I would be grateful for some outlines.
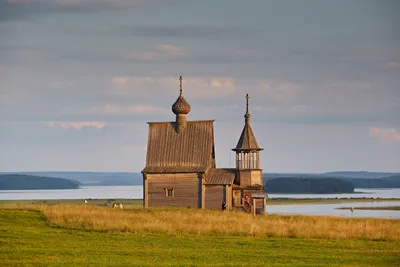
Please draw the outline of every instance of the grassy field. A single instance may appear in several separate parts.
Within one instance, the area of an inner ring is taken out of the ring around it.
[[[400,211],[400,206],[384,206],[380,207],[353,207],[354,210],[396,210]],[[350,210],[353,208],[347,207],[343,207],[341,208],[337,208],[340,209]]]
[[[34,205],[25,208],[40,210],[50,225],[74,229],[82,229],[92,231],[109,231],[151,234],[186,234],[208,236],[244,236],[277,237],[319,238],[334,239],[365,238],[379,240],[400,240],[400,220],[355,218],[345,218],[329,216],[290,216],[280,215],[256,216],[242,212],[224,212],[207,210],[185,209],[136,209],[126,210],[114,209],[89,205]],[[19,208],[17,205],[10,208]]]
[[[3,210],[0,213],[0,262],[2,266],[29,265],[70,265],[91,266],[108,265],[119,266],[134,265],[153,266],[157,265],[162,266],[258,266],[397,266],[400,261],[400,241],[376,240],[369,240],[365,238],[335,239],[285,238],[235,236],[208,236],[188,234],[151,234],[141,233],[101,232],[59,227],[50,227],[43,214],[38,211],[28,210]],[[132,211],[122,211],[102,208],[120,214],[132,213]],[[119,221],[120,217],[111,220]]]

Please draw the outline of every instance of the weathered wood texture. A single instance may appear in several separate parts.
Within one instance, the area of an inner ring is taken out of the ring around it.
[[[147,175],[145,174],[143,174],[143,207],[148,208],[148,182]]]
[[[255,193],[262,193],[263,191],[263,187],[259,187],[259,188],[246,189],[242,190],[242,196],[245,197],[243,196],[248,195],[250,198],[252,194]]]
[[[225,186],[221,185],[216,185],[214,186],[208,185],[206,186],[205,195],[205,201],[206,209],[210,209],[221,210],[222,208],[222,202],[227,200],[226,199],[226,190]]]
[[[251,185],[253,186],[258,185],[262,185],[262,171],[260,170],[251,170]]]
[[[189,207],[194,208],[201,208],[201,179],[197,173],[180,173],[176,174],[147,174],[147,185],[148,207],[165,206]],[[174,189],[174,196],[170,197],[166,196],[166,189]]]
[[[187,121],[186,126],[183,132],[177,133],[175,126],[175,122],[159,122],[149,123],[149,130],[147,152],[146,166],[142,173],[185,172],[204,172],[210,168],[215,167],[214,143],[213,128],[213,120],[207,121]]]
[[[234,151],[259,151],[264,149],[260,148],[256,140],[255,136],[249,123],[248,124],[246,123],[243,129],[238,142],[236,146],[233,150]]]
[[[264,199],[254,199],[255,205],[256,212],[257,214],[264,213],[265,208],[264,205]]]
[[[251,186],[262,185],[262,171],[260,170],[238,170],[236,174],[235,181],[235,183],[239,182],[240,186],[243,187]]]
[[[232,185],[226,185],[226,196],[227,210],[232,210],[233,204],[233,190]]]
[[[221,168],[213,168],[208,171],[206,176],[205,183],[211,185],[231,185],[233,182],[235,178],[235,174],[236,170],[235,169]]]
[[[241,190],[233,190],[234,206],[238,207],[242,204],[244,203],[241,203],[241,199],[245,196],[242,196],[242,194]]]

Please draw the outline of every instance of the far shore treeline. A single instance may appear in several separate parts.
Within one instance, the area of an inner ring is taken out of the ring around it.
[[[333,173],[312,174],[263,173],[263,183],[268,193],[300,193],[304,194],[311,193],[321,194],[328,193],[352,193],[355,188],[400,188],[400,174],[396,173],[358,172],[331,172]],[[92,186],[135,185],[142,186],[142,173],[116,172],[20,172],[18,173],[0,173],[0,190],[18,190],[41,189],[73,189],[82,186]]]
[[[2,174],[0,177],[0,190],[27,190],[50,189],[76,189],[80,187],[78,182],[62,178],[54,178],[35,176],[31,175],[19,174]]]
[[[335,178],[321,178],[317,179],[303,178],[293,178],[290,177],[286,178],[277,178],[267,181],[266,186],[266,193],[296,193],[305,194],[309,193],[322,194],[345,193],[354,193],[354,186],[351,182]]]

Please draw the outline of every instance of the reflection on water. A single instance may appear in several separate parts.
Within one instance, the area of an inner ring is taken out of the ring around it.
[[[143,196],[143,186],[84,186],[78,189],[62,190],[0,190],[0,200],[39,200],[62,199],[115,199],[119,198],[130,199],[141,199]],[[348,210],[341,210],[335,209],[341,207],[354,207],[358,206],[367,207],[392,206],[400,206],[400,202],[389,201],[383,202],[367,202],[331,204],[316,204],[294,205],[276,205],[267,207],[268,213],[291,214],[326,215],[364,217],[389,218],[400,219],[400,211],[378,210],[356,210],[352,213]],[[346,194],[269,194],[269,198],[364,198],[400,198],[400,189],[356,189],[355,191],[364,193]]]

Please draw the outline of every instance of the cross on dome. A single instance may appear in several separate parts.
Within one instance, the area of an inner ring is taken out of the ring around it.
[[[182,96],[182,92],[183,88],[182,90],[182,84],[183,78],[181,75],[179,79],[180,81],[180,96]]]
[[[190,105],[188,104],[183,95],[183,91],[182,84],[183,79],[181,75],[179,78],[180,84],[180,95],[172,106],[172,110],[174,114],[179,115],[185,115],[189,113],[191,109]]]

